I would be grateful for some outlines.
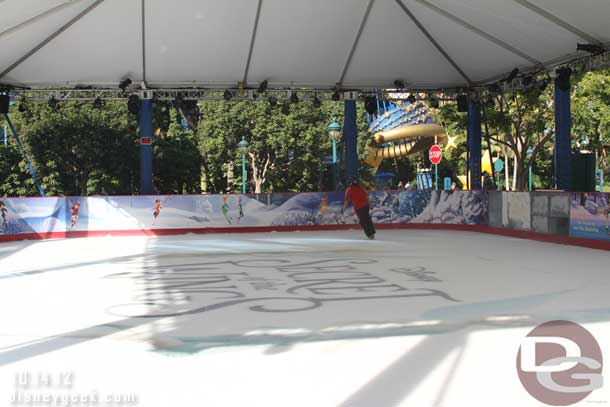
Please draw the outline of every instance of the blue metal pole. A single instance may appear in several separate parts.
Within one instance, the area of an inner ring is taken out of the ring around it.
[[[152,122],[152,99],[141,99],[140,118],[140,194],[145,195],[150,195],[154,194],[153,181],[153,171],[152,164],[153,158],[152,139],[153,135]],[[145,143],[147,139],[150,143]]]
[[[529,185],[529,191],[532,191],[532,165],[530,164],[528,169],[529,171],[528,177]]]
[[[481,107],[479,102],[474,100],[469,100],[468,119],[468,135],[469,157],[469,164],[470,186],[471,190],[478,190],[482,189],[481,180],[481,155],[482,143],[481,120]]]
[[[10,119],[8,115],[5,112],[4,116],[13,134],[30,172],[38,189],[41,196],[44,197],[45,193],[37,177],[35,170],[32,165],[23,146],[20,141],[19,136]]]
[[[346,178],[351,178],[356,179],[358,172],[357,134],[357,108],[355,100],[344,100],[344,113],[343,136],[346,162],[345,163],[345,174]]]
[[[245,194],[246,192],[246,181],[247,176],[246,167],[246,154],[244,153],[242,153],[242,193]]]
[[[555,171],[557,183],[557,189],[562,190],[571,190],[571,107],[570,92],[569,73],[564,71],[563,81],[560,79],[561,75],[555,81],[555,126],[556,130],[554,156]]]

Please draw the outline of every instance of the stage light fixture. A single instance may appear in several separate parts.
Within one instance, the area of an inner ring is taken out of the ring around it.
[[[268,86],[268,82],[267,80],[263,80],[259,85],[257,92],[260,93],[262,93],[266,91]]]
[[[540,81],[539,80],[538,84],[537,84],[540,91],[543,92],[546,90],[549,84],[549,80],[548,79],[544,79]]]
[[[57,100],[54,96],[52,96],[48,99],[47,103],[50,108],[54,110],[58,109],[59,104]]]
[[[281,110],[282,114],[287,115],[290,113],[290,105],[287,103],[283,103],[281,107]]]
[[[495,100],[493,95],[488,95],[485,102],[487,107],[490,108],[494,108],[495,106]]]
[[[606,50],[604,46],[597,44],[584,44],[578,43],[577,46],[577,51],[583,51],[588,52],[592,54],[597,54],[604,53]]]
[[[378,110],[376,98],[373,96],[366,96],[364,100],[364,106],[367,113],[372,115],[377,113],[377,108]]]
[[[130,78],[126,78],[126,79],[120,82],[119,87],[123,92],[125,92],[127,87],[131,84],[132,84],[132,80]]]
[[[494,93],[495,94],[500,93],[500,86],[497,84],[490,84],[487,88],[490,93]]]
[[[518,68],[514,68],[506,79],[506,81],[510,83],[511,82],[518,76],[519,72],[520,72]]]
[[[180,109],[182,108],[184,104],[184,100],[182,95],[180,94],[179,94],[174,98],[173,105],[175,109]]]
[[[133,114],[136,115],[139,113],[140,109],[140,102],[141,104],[139,97],[136,95],[130,95],[127,103],[128,111]]]
[[[9,112],[10,102],[10,95],[7,93],[4,94],[0,93],[0,114],[6,114]]]

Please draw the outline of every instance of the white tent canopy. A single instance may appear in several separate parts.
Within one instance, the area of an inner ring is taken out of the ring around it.
[[[399,78],[409,87],[422,89],[465,86],[483,83],[504,77],[516,67],[524,71],[553,66],[584,54],[576,52],[577,43],[608,45],[610,41],[610,0],[230,0],[0,0],[0,84],[31,87],[73,87],[81,84],[114,89],[127,76],[135,83],[143,82],[150,88],[202,87],[217,88],[236,87],[241,80],[252,87],[266,79],[270,88],[303,88],[330,89],[339,84],[345,89],[388,88]]]

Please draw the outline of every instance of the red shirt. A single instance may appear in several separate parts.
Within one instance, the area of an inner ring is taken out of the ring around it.
[[[358,186],[350,186],[346,191],[345,198],[347,201],[351,201],[353,205],[355,210],[362,208],[369,205],[368,198],[368,193],[362,188]]]

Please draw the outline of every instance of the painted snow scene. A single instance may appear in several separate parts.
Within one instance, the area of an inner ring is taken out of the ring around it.
[[[337,191],[309,193],[287,194],[152,196],[22,198],[9,198],[2,201],[3,220],[0,234],[40,233],[81,231],[104,231],[259,227],[289,227],[325,225],[357,224],[358,220],[351,206],[343,213],[344,192]],[[369,193],[370,210],[373,221],[379,224],[432,223],[461,224],[487,224],[487,197],[485,192],[451,191],[381,191]]]

